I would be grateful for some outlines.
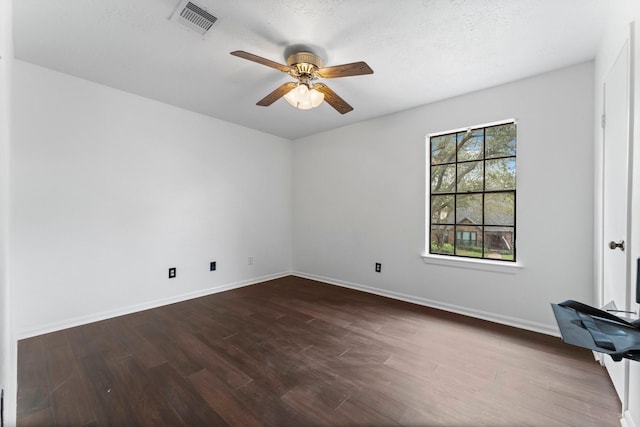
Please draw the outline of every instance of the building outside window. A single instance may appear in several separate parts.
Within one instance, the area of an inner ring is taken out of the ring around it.
[[[509,261],[516,261],[516,122],[512,120],[461,130],[428,135],[430,155],[429,171],[430,175],[429,197],[430,201],[429,224],[430,254]]]

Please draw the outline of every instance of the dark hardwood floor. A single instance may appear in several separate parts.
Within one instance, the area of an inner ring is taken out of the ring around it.
[[[19,341],[18,368],[18,426],[68,425],[73,426],[183,426],[358,426],[410,425],[415,426],[618,426],[620,406],[606,371],[594,361],[590,352],[561,343],[559,339],[295,277],[281,279]]]

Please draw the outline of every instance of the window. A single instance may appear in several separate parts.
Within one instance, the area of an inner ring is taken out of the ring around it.
[[[472,232],[466,231],[456,231],[456,244],[461,245],[475,245],[477,238],[477,232],[473,231]],[[448,243],[448,239],[445,239],[445,243]]]
[[[428,228],[431,254],[509,261],[516,262],[516,122],[510,121],[463,130],[429,135],[428,142],[430,153],[430,208]]]

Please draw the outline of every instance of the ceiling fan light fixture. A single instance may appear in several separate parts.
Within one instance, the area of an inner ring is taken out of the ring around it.
[[[324,99],[324,94],[315,89],[310,89],[305,83],[301,83],[293,89],[283,96],[292,106],[304,110],[314,108],[320,105]]]

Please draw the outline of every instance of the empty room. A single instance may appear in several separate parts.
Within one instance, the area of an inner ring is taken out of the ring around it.
[[[640,426],[640,171],[640,88],[640,3],[635,0],[415,0],[400,1],[284,0],[0,0],[0,413],[2,426],[353,426]]]

